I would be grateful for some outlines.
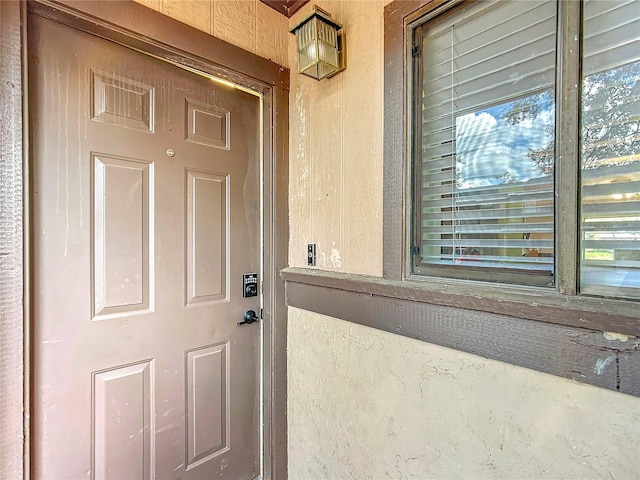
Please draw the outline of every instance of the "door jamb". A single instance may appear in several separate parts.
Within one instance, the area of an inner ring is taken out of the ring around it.
[[[283,67],[131,1],[31,0],[27,2],[11,0],[0,2],[0,114],[4,120],[0,126],[0,170],[3,180],[0,184],[0,200],[11,208],[0,208],[0,306],[0,383],[2,393],[0,404],[0,478],[30,479],[30,327],[31,323],[30,252],[30,191],[27,71],[27,21],[28,11],[181,66],[219,77],[261,93],[263,97],[263,211],[264,261],[263,350],[263,479],[287,479],[286,346],[287,319],[284,284],[278,273],[288,265],[288,108],[289,70]]]

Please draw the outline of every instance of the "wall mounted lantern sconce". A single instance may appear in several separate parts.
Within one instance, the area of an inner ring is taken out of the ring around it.
[[[313,13],[296,26],[290,32],[296,36],[296,40],[298,56],[298,72],[318,80],[332,77],[346,68],[346,46],[344,33],[340,32],[342,25],[332,19],[330,14],[317,6],[314,6]]]

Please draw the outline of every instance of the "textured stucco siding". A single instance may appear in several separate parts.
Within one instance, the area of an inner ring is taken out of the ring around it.
[[[289,311],[288,369],[289,479],[294,480],[331,479],[404,479],[455,478],[478,479],[556,478],[569,479],[601,478],[640,479],[640,398],[633,397],[399,336],[290,307]]]

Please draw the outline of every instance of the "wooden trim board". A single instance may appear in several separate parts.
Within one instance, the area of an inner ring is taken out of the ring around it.
[[[263,3],[276,11],[289,18],[293,15],[305,5],[310,0],[259,0]]]
[[[433,297],[427,301],[419,299],[419,290],[412,290],[402,286],[401,282],[393,283],[360,275],[341,274],[290,268],[282,272],[286,285],[287,305],[427,342],[609,389],[640,397],[640,342],[637,338],[621,336],[607,338],[607,333],[591,328],[578,328],[516,317],[512,315],[491,313],[461,308],[455,304],[433,303]],[[605,361],[612,356],[614,361]]]
[[[601,300],[588,297],[555,295],[541,288],[536,289],[532,287],[524,289],[518,286],[486,284],[482,295],[469,295],[464,288],[470,283],[448,279],[438,279],[392,280],[364,275],[348,274],[300,268],[289,268],[282,272],[286,280],[326,287],[443,306],[456,307],[466,310],[501,314],[531,320],[603,331],[608,330],[622,334],[640,337],[640,325],[632,310],[628,315],[613,314],[603,309]],[[623,307],[627,307],[627,302],[619,302]]]

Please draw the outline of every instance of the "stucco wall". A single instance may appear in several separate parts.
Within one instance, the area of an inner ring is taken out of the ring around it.
[[[288,369],[289,478],[293,480],[328,479],[403,479],[458,478],[474,479],[561,478],[567,479],[604,478],[633,479],[640,477],[640,399],[498,362],[296,309],[289,308]]]

